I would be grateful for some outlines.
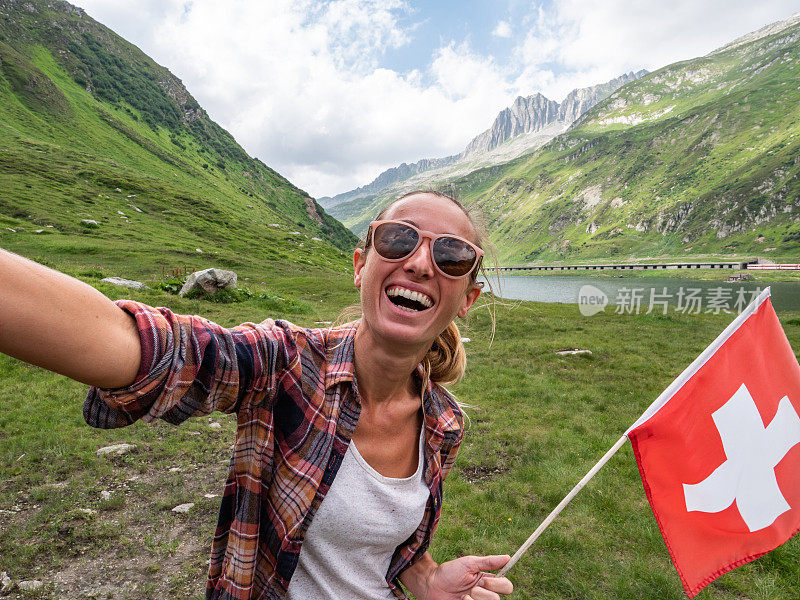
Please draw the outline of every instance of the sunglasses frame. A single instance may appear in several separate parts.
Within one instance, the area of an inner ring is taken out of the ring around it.
[[[447,278],[452,279],[461,279],[470,275],[478,269],[484,254],[483,250],[468,240],[460,236],[447,233],[435,233],[430,231],[422,230],[408,222],[399,220],[388,219],[372,221],[369,225],[367,238],[368,244],[374,248],[377,255],[383,260],[390,262],[400,262],[406,260],[416,252],[422,244],[425,238],[429,238],[429,249],[434,267],[438,273]],[[433,255],[433,245],[438,239],[443,238],[453,238],[465,243],[475,251],[476,255],[475,262],[468,272],[463,275],[451,275],[443,271],[437,263]],[[416,245],[409,253],[402,257],[393,259],[384,257],[375,247],[374,240],[374,233],[377,227],[384,224],[396,224],[405,226],[415,231],[418,235],[418,240]]]

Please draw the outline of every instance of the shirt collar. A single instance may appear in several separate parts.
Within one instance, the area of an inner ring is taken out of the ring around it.
[[[426,426],[428,426],[436,432],[442,435],[447,432],[456,431],[460,430],[462,426],[457,414],[457,410],[455,402],[445,389],[429,381],[425,394],[425,398],[423,402],[423,409],[425,414]]]
[[[327,369],[325,375],[325,389],[344,381],[354,381],[354,340],[359,321],[357,320],[328,330],[326,341],[326,349]]]

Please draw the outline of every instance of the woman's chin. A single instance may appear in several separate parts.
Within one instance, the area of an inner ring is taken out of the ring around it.
[[[434,323],[436,315],[433,307],[422,311],[408,311],[388,301],[379,309],[377,318],[366,319],[373,330],[382,338],[395,343],[414,345],[429,345],[438,334]]]

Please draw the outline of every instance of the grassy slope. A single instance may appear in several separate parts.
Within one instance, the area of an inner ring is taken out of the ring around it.
[[[704,254],[764,253],[767,247],[779,256],[796,256],[800,246],[800,227],[797,223],[800,167],[796,159],[800,146],[800,93],[796,85],[800,52],[798,25],[788,34],[783,32],[752,43],[663,69],[623,88],[587,114],[581,124],[530,158],[509,165],[500,181],[487,188],[478,176],[459,182],[468,198],[479,201],[490,214],[495,225],[493,233],[505,259],[522,260],[602,256]],[[627,120],[648,119],[636,126],[618,122]]]
[[[699,255],[762,255],[791,259],[800,255],[800,162],[800,89],[796,84],[800,69],[800,24],[785,31],[711,55],[667,67],[624,87],[591,110],[578,125],[537,152],[501,166],[478,170],[453,182],[466,201],[480,204],[487,214],[492,235],[502,262],[613,257],[618,258]],[[337,206],[335,214],[358,233],[387,198],[379,198],[368,206]]]
[[[88,93],[68,71],[69,62],[55,60],[52,50],[40,44],[41,40],[20,34],[13,38],[5,21],[0,42],[2,65],[0,86],[0,246],[66,269],[97,265],[122,276],[154,279],[166,268],[215,266],[237,270],[241,275],[264,278],[264,274],[344,270],[354,238],[284,178],[256,160],[249,158],[229,135],[204,116],[190,123],[152,124],[153,116],[120,99],[113,103]],[[107,30],[94,35],[112,45],[105,55],[124,54],[110,43],[124,47],[126,43]],[[320,217],[322,224],[309,217],[308,201]],[[81,224],[83,218],[100,222],[96,229]],[[42,34],[49,43],[67,43]]]

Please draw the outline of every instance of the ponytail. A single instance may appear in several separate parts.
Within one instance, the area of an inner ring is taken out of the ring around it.
[[[466,354],[457,325],[453,320],[448,326],[435,340],[421,363],[422,390],[426,389],[429,381],[442,385],[457,383],[464,375],[466,364]]]

